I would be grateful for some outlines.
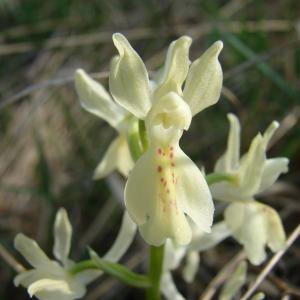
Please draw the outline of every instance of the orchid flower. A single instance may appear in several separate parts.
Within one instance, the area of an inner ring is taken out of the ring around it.
[[[154,81],[150,82],[146,68],[142,60],[123,35],[119,34],[113,34],[113,41],[119,53],[112,61],[109,78],[110,92],[117,103],[139,119],[144,119],[149,140],[149,148],[137,162],[129,175],[125,190],[125,203],[128,211],[133,220],[139,227],[140,233],[149,244],[156,246],[163,244],[168,237],[178,244],[183,246],[191,241],[191,231],[186,214],[204,231],[209,232],[211,227],[214,209],[209,189],[203,176],[197,167],[180,148],[179,141],[184,131],[189,128],[192,116],[218,101],[220,94],[222,82],[222,71],[218,60],[218,56],[222,48],[222,42],[217,42],[190,66],[188,51],[191,44],[191,38],[184,36],[173,42],[169,47],[165,65]],[[186,85],[182,91],[184,80]]]
[[[220,95],[222,83],[222,71],[218,60],[218,56],[222,48],[222,42],[217,42],[208,49],[202,56],[190,65],[188,54],[191,43],[191,38],[184,36],[171,43],[167,53],[166,62],[163,69],[150,81],[146,68],[141,58],[122,34],[117,33],[113,35],[113,41],[119,53],[112,61],[109,76],[109,84],[111,96],[103,87],[90,78],[81,70],[77,71],[75,79],[76,87],[83,107],[89,111],[103,118],[118,130],[120,136],[110,147],[107,153],[95,172],[95,177],[99,178],[105,176],[115,167],[127,174],[133,164],[129,157],[128,144],[124,138],[128,129],[126,121],[129,116],[137,119],[144,120],[150,144],[148,150],[138,161],[129,176],[125,190],[125,203],[130,216],[139,227],[141,234],[149,244],[157,246],[163,244],[166,238],[170,237],[179,244],[188,244],[191,239],[191,230],[185,215],[189,215],[196,224],[205,231],[210,231],[214,209],[209,189],[203,176],[197,167],[183,152],[179,146],[179,141],[184,130],[188,129],[194,115],[217,102]]]
[[[20,273],[14,280],[16,286],[21,285],[27,288],[30,296],[35,296],[39,299],[44,300],[51,300],[58,299],[65,300],[80,299],[86,292],[86,285],[94,279],[97,275],[97,271],[85,271],[75,275],[71,275],[68,270],[75,264],[68,258],[71,244],[72,228],[65,210],[61,209],[57,212],[54,228],[54,243],[53,254],[57,260],[52,260],[43,252],[35,241],[22,234],[18,234],[15,239],[15,247],[33,267],[33,269]]]
[[[217,162],[215,168],[216,172],[226,173],[232,176],[232,180],[216,183],[211,186],[211,191],[214,199],[230,202],[230,204],[225,210],[225,221],[232,234],[245,248],[249,260],[254,264],[260,264],[266,258],[265,247],[269,246],[274,253],[280,250],[285,246],[285,233],[279,215],[274,209],[267,205],[260,203],[255,200],[255,196],[269,188],[277,179],[281,173],[286,173],[288,170],[288,159],[283,157],[267,159],[266,154],[268,144],[275,131],[279,125],[276,121],[272,122],[263,135],[259,133],[253,140],[247,153],[240,159],[240,125],[238,120],[233,114],[229,114],[230,128],[226,152],[221,157]]]
[[[101,84],[90,77],[87,73],[80,69],[77,69],[75,76],[75,85],[80,101],[82,107],[89,112],[99,117],[104,120],[114,128],[115,128],[118,133],[118,137],[113,140],[101,161],[96,168],[94,175],[94,179],[100,179],[105,177],[114,170],[117,169],[123,176],[127,177],[134,164],[130,154],[126,137],[127,131],[127,127],[130,121],[130,117],[129,113],[114,101],[110,95]]]
[[[14,281],[16,286],[21,285],[27,288],[31,298],[33,295],[42,300],[52,300],[56,299],[65,300],[80,299],[86,292],[86,285],[104,273],[99,270],[86,270],[74,275],[69,272],[75,263],[68,258],[70,250],[72,234],[72,228],[65,209],[61,208],[57,213],[54,226],[54,243],[53,254],[57,260],[50,260],[47,255],[43,252],[35,241],[22,234],[18,234],[15,239],[15,247],[34,268],[17,275]],[[124,212],[120,230],[112,246],[102,258],[112,262],[118,262],[128,249],[132,242],[136,233],[137,227],[132,221],[127,212]]]

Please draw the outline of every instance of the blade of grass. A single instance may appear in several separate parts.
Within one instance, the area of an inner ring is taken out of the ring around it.
[[[281,76],[275,71],[265,62],[259,62],[256,66],[259,71],[265,76],[269,78],[278,88],[288,96],[294,100],[299,101],[300,93]],[[230,33],[220,31],[220,33],[228,43],[230,45],[247,59],[252,60],[257,57],[256,53],[246,45],[236,36]]]

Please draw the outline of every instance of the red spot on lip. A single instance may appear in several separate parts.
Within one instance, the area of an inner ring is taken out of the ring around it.
[[[162,149],[160,148],[159,147],[157,151],[160,156],[162,153]]]
[[[173,146],[170,146],[170,150],[173,151],[174,147],[173,149]]]
[[[158,172],[162,172],[162,167],[160,166],[158,166],[157,170]]]
[[[169,157],[172,159],[173,157],[173,153],[170,153]]]

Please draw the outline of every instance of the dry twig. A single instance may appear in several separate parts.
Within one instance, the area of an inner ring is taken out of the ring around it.
[[[257,289],[259,286],[268,275],[281,258],[286,252],[288,249],[295,241],[299,236],[300,234],[300,223],[293,231],[290,235],[286,242],[287,244],[285,249],[276,253],[269,262],[264,268],[246,292],[241,298],[240,300],[245,300],[249,299]]]

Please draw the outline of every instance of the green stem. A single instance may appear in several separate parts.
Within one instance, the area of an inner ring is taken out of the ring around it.
[[[163,265],[164,253],[164,245],[158,247],[151,246],[150,249],[149,277],[152,284],[152,285],[147,291],[147,300],[160,300],[160,284]]]
[[[236,179],[234,176],[224,173],[211,173],[206,176],[206,180],[208,185],[211,185],[218,182],[223,181],[229,181],[233,183],[237,180]]]
[[[139,120],[139,127],[140,139],[145,153],[146,149],[148,149],[149,143],[147,134],[146,130],[145,123],[143,120]]]
[[[96,263],[92,260],[87,260],[80,262],[71,267],[70,271],[69,269],[70,274],[75,275],[78,273],[82,272],[86,270],[95,269],[99,269]]]
[[[137,288],[141,288],[145,289],[151,287],[151,282],[148,276],[141,275],[131,271],[123,265],[104,260],[98,257],[96,253],[92,252],[91,254],[92,260],[88,260],[80,262],[73,266],[69,271],[70,274],[74,276],[75,275],[86,270],[97,269],[104,272],[104,273],[108,274],[122,282],[128,285],[133,286]]]
[[[131,121],[130,127],[128,131],[128,142],[131,155],[134,161],[136,161],[141,157],[144,152],[143,145],[140,137],[140,133],[139,120],[134,118]]]

